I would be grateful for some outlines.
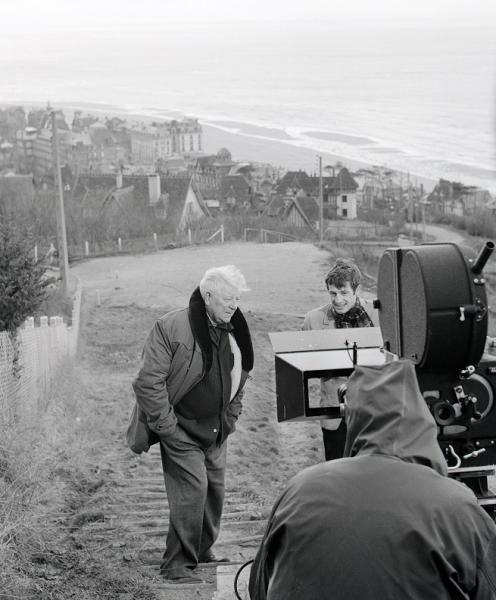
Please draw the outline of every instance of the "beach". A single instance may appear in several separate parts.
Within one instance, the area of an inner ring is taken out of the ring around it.
[[[202,124],[204,151],[208,153],[217,153],[223,146],[229,150],[236,161],[252,161],[265,162],[289,170],[303,170],[310,174],[319,174],[319,164],[318,157],[321,156],[323,168],[339,164],[353,171],[374,166],[385,166],[383,162],[369,163],[350,159],[340,155],[317,151],[297,144],[291,145],[284,141],[266,137],[260,135],[260,128],[256,127],[251,134],[249,125],[244,125],[244,131],[249,135],[227,131],[210,125]],[[411,178],[417,184],[423,183],[425,191],[431,191],[437,183],[437,179],[416,175]],[[404,181],[408,179],[409,173],[404,171]]]
[[[304,171],[311,175],[319,174],[319,156],[322,157],[323,176],[328,175],[324,167],[340,165],[353,171],[374,166],[387,166],[382,160],[375,163],[355,160],[339,154],[323,152],[305,146],[297,139],[287,134],[280,129],[233,121],[206,121],[200,120],[203,132],[203,152],[207,154],[217,154],[220,149],[227,148],[236,162],[252,162],[267,163],[283,170]],[[96,103],[83,102],[72,104],[60,103],[55,106],[64,112],[67,123],[71,123],[75,111],[80,110],[85,114],[92,114],[102,120],[116,116],[126,120],[130,124],[134,122],[145,123],[161,120],[182,119],[185,115],[173,110],[147,108],[139,112],[130,107],[114,105],[103,105]],[[406,169],[403,173],[405,182],[409,176],[416,185],[422,183],[426,191],[432,190],[438,179],[409,174]],[[27,110],[46,107],[46,103],[28,101],[20,104]],[[309,132],[318,140],[322,138],[328,141],[335,138],[320,132]],[[343,136],[353,144],[368,139],[355,136]],[[17,103],[3,103],[3,106],[10,106]]]
[[[496,155],[494,102],[496,65],[496,40],[491,24],[404,24],[400,27],[385,23],[363,28],[352,22],[342,26],[314,21],[291,24],[275,23],[254,29],[234,23],[210,24],[208,28],[167,29],[166,25],[133,34],[117,29],[108,30],[60,31],[53,35],[39,30],[22,39],[7,31],[0,40],[0,70],[3,76],[0,103],[27,105],[29,100],[54,107],[81,107],[83,111],[116,114],[129,118],[160,120],[198,118],[204,129],[204,150],[210,153],[227,146],[235,160],[260,161],[313,173],[318,171],[318,156],[322,156],[324,166],[341,162],[352,170],[365,165],[377,165],[410,175],[410,180],[430,187],[440,178],[496,192]]]

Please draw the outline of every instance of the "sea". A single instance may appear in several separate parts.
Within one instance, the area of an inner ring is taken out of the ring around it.
[[[450,179],[496,191],[496,39],[494,23],[468,23],[348,22],[333,23],[328,21],[215,22],[196,24],[159,23],[145,30],[98,28],[98,18],[93,29],[80,30],[69,22],[66,30],[4,32],[0,38],[0,104],[49,103],[53,106],[76,107],[162,119],[196,117],[202,123],[245,138],[275,141],[288,147],[335,155],[346,160],[392,168],[420,177]]]

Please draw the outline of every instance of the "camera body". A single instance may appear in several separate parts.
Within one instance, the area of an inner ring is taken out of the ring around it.
[[[449,466],[461,467],[496,464],[496,412],[494,404],[496,385],[496,362],[484,356],[487,336],[488,313],[485,280],[482,270],[494,248],[493,242],[487,242],[477,257],[471,249],[448,243],[386,249],[380,261],[375,305],[378,310],[385,352],[392,357],[407,358],[415,363],[420,390],[438,426],[438,439]]]
[[[436,371],[416,371],[420,390],[429,407],[438,427],[438,441],[449,465],[454,467],[467,466],[496,465],[496,407],[494,403],[496,391],[496,359],[483,359],[471,373],[462,375],[456,372]]]
[[[376,364],[405,357],[415,363],[419,388],[438,426],[438,440],[450,467],[477,467],[496,464],[496,358],[484,353],[487,336],[488,310],[483,269],[494,248],[493,242],[486,242],[479,254],[452,243],[433,244],[387,249],[380,259],[375,307],[379,313],[380,328],[369,328],[277,333],[269,334],[275,351],[277,411],[279,421],[342,417],[345,385],[336,390],[335,406],[323,408],[312,400],[311,382],[319,378],[347,377],[357,364]]]

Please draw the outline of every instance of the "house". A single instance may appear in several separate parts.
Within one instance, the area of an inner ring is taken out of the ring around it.
[[[320,220],[320,214],[319,205],[315,197],[307,196],[301,189],[298,193],[291,197],[278,194],[274,194],[265,208],[262,215],[281,219],[294,227],[301,228],[307,227],[314,233],[318,231]]]
[[[221,180],[218,195],[221,210],[232,213],[247,212],[252,208],[253,193],[251,185],[247,180],[244,175],[240,174],[234,175],[225,175]]]
[[[479,212],[483,211],[492,200],[491,194],[486,190],[472,186],[468,186],[461,183],[440,179],[432,191],[427,198],[431,205],[432,213],[444,215],[455,215],[461,217],[471,216]]]
[[[16,151],[19,169],[25,172],[29,171],[44,174],[51,171],[54,166],[53,153],[52,108],[48,105],[47,108],[35,112],[31,111],[28,116],[28,126],[16,133]],[[59,155],[60,165],[70,162],[72,135],[61,110],[54,111],[56,124]]]
[[[99,122],[95,122],[88,127],[88,133],[92,150],[92,159],[89,168],[93,170],[99,169],[106,164],[107,168],[102,170],[108,170],[108,166],[116,167],[124,157],[123,151],[120,152],[113,133],[103,124]]]
[[[72,171],[76,173],[83,173],[88,171],[94,160],[94,150],[89,133],[73,133],[71,141],[71,149],[69,161],[69,165]]]
[[[277,184],[275,189],[276,193],[286,196],[293,196],[299,192],[302,192],[308,196],[315,194],[316,190],[316,182],[304,171],[288,171]]]
[[[292,198],[291,198],[274,193],[266,205],[265,209],[263,212],[262,216],[265,216],[284,219],[288,208],[292,202]]]
[[[358,185],[346,167],[342,167],[337,175],[322,177],[322,194],[324,219],[342,218],[347,219],[357,219],[357,193]],[[305,171],[288,171],[278,183],[275,188],[277,193],[288,198],[295,198],[312,197],[318,205],[319,201],[321,179],[317,176],[309,176]]]
[[[319,228],[319,219],[320,215],[318,203],[314,197],[302,196],[299,197],[295,196],[287,208],[285,214],[285,219],[288,224],[299,228],[308,227],[314,234]]]
[[[131,149],[134,162],[142,164],[154,164],[158,159],[176,155],[180,155],[190,152],[201,152],[202,146],[202,128],[197,119],[186,118],[181,121],[173,120],[169,122],[154,122],[150,124],[136,124],[130,129]]]
[[[185,177],[161,177],[161,195],[157,205],[161,207],[163,211],[163,217],[166,221],[169,228],[174,231],[180,231],[186,229],[190,224],[209,216],[209,212],[200,193],[194,184],[191,176]]]
[[[346,219],[357,219],[357,196],[358,184],[350,173],[348,169],[343,166],[336,176],[322,177],[324,218],[329,219],[341,218]],[[311,179],[316,189],[315,195],[318,196],[319,192],[319,177],[312,177]]]

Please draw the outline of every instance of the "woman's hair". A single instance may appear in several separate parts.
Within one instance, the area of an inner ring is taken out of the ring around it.
[[[211,268],[206,271],[199,285],[202,297],[205,297],[206,292],[214,293],[215,292],[221,292],[227,289],[234,289],[237,293],[249,291],[245,278],[239,269],[233,265],[227,265],[223,266]]]
[[[348,281],[352,289],[355,292],[361,280],[361,273],[356,264],[351,259],[339,258],[327,274],[325,280],[327,290],[331,284],[338,288],[342,288]]]

